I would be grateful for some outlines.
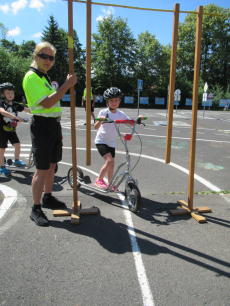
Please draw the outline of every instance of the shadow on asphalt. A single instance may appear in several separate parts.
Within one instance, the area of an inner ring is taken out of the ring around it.
[[[16,170],[18,171],[13,170],[13,171],[11,170],[12,175],[9,177],[3,177],[3,179],[1,181],[2,183],[7,182],[10,180],[14,180],[18,182],[20,184],[25,185],[25,184],[30,186],[34,174],[34,170],[33,172],[26,170],[28,171],[23,170],[25,171]],[[64,178],[57,175],[55,175],[54,183],[53,187],[53,191],[56,192],[61,191],[65,188],[62,185],[67,182],[67,178],[65,176]],[[15,174],[19,174],[20,176],[15,175]]]
[[[142,205],[140,210],[137,215],[138,217],[155,224],[160,226],[163,225],[170,225],[175,222],[177,222],[183,220],[187,220],[191,218],[189,215],[184,215],[176,216],[176,217],[169,214],[169,210],[178,208],[178,204],[174,202],[160,202],[152,200],[142,197]]]
[[[81,223],[77,226],[72,226],[70,223],[70,219],[62,221],[58,220],[50,220],[50,226],[56,228],[61,228],[75,234],[89,237],[97,241],[103,248],[112,253],[121,254],[128,252],[132,252],[132,249],[126,223],[116,222],[99,214],[97,215],[81,215]],[[137,228],[134,228],[137,238],[138,245],[142,254],[153,256],[160,254],[168,254],[211,271],[215,272],[219,276],[224,276],[230,278],[230,274],[226,271],[225,267],[230,269],[230,263],[211,256],[183,245],[152,234],[141,230]],[[138,217],[159,225],[169,225],[180,220],[187,220],[192,217],[188,216],[190,215],[174,216],[169,215],[168,211],[177,207],[177,204],[173,203],[163,203],[152,201],[143,197],[143,206],[140,211],[136,216]],[[107,195],[93,193],[93,196],[107,204],[117,206],[123,209],[120,201]],[[208,221],[216,223],[225,226],[230,227],[230,221],[219,219],[211,216],[207,216]],[[156,218],[163,214],[166,217],[165,221],[161,222]],[[88,195],[92,195],[87,189],[82,190],[80,191]],[[224,268],[222,269],[217,266],[222,265]],[[167,246],[162,246],[163,244]]]

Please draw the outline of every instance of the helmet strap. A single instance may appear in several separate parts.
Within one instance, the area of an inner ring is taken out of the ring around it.
[[[5,94],[3,97],[5,102],[8,104],[13,100],[8,100],[5,96]]]
[[[109,104],[107,100],[107,104],[110,111],[113,110],[117,110],[112,108],[109,106]]]

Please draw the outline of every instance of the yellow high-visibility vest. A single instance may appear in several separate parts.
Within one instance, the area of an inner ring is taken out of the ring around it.
[[[83,99],[86,100],[86,89],[85,87],[84,92]],[[91,100],[93,100],[93,99],[92,86],[91,89]]]

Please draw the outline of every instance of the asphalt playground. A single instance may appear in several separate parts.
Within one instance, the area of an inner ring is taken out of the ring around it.
[[[203,214],[206,218],[206,223],[199,223],[189,215],[172,216],[169,211],[178,208],[177,200],[188,202],[190,147],[192,110],[174,110],[171,155],[171,164],[165,164],[165,156],[167,121],[165,109],[140,109],[140,114],[147,116],[145,126],[141,125],[136,128],[139,138],[135,135],[129,143],[129,148],[131,155],[131,165],[135,165],[139,157],[141,138],[142,148],[142,156],[133,171],[133,176],[137,179],[142,198],[142,206],[137,214],[131,213],[127,208],[124,196],[124,185],[119,186],[120,192],[106,195],[81,187],[78,191],[78,198],[83,208],[99,207],[99,215],[82,215],[80,225],[70,225],[70,217],[54,217],[51,210],[44,209],[50,221],[50,227],[37,227],[29,218],[32,204],[31,181],[35,168],[12,170],[12,178],[0,177],[0,305],[11,306],[51,305],[60,306],[122,305],[137,306],[171,306],[230,305],[230,194],[229,174],[230,168],[230,112],[202,110],[198,110],[193,208],[208,206],[212,212]],[[52,193],[72,208],[73,192],[67,181],[67,172],[72,165],[71,122],[70,108],[64,107],[62,119],[63,143],[63,159],[59,164]],[[86,166],[86,140],[85,109],[75,108],[76,124],[77,163],[82,169],[85,175],[90,175],[92,182],[97,176],[104,161],[94,147],[95,132],[92,125],[91,140],[91,166]],[[19,123],[17,131],[22,145],[21,160],[27,162],[31,146],[28,123]],[[117,138],[116,149],[116,166],[125,160],[125,151],[121,142]],[[137,117],[137,109],[122,109],[131,118]],[[6,152],[6,158],[13,158],[13,148],[9,146]],[[128,127],[124,126],[121,131],[129,132]],[[21,117],[30,118],[29,114],[23,113]],[[101,110],[96,107],[95,116]]]

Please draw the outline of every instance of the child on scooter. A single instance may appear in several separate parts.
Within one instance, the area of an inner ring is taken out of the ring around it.
[[[13,164],[18,167],[25,166],[26,164],[19,160],[20,152],[20,142],[18,137],[16,131],[17,122],[24,122],[23,118],[17,118],[18,112],[24,111],[30,114],[30,110],[16,102],[13,102],[14,96],[15,87],[10,83],[4,83],[0,84],[0,88],[1,94],[3,99],[0,102],[0,174],[7,176],[11,175],[11,172],[5,167],[4,162],[4,154],[7,147],[8,141],[15,147],[15,158]]]
[[[114,170],[115,146],[115,141],[117,136],[117,132],[114,124],[107,123],[101,124],[107,118],[114,120],[131,120],[124,112],[118,110],[121,99],[122,94],[121,90],[115,87],[111,87],[104,92],[103,96],[107,103],[108,108],[100,111],[98,115],[101,121],[95,121],[94,128],[98,131],[95,139],[95,143],[97,148],[100,155],[104,158],[105,162],[101,169],[98,177],[95,181],[95,183],[98,187],[106,189],[107,185],[104,180],[105,175],[107,174],[109,184],[113,176]],[[116,192],[120,192],[114,185],[112,190]],[[137,116],[143,120],[144,118],[142,115]]]

